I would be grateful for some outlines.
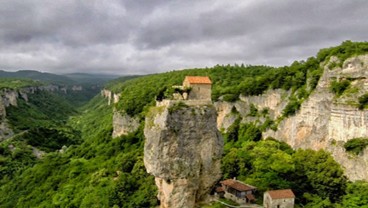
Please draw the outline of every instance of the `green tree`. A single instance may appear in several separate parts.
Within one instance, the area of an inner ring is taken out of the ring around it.
[[[364,181],[356,181],[358,182],[350,183],[348,184],[346,192],[348,193],[343,197],[343,199],[341,204],[342,206],[340,207],[353,208],[368,208],[368,183]]]
[[[319,196],[323,199],[328,198],[331,202],[335,202],[339,200],[342,195],[344,195],[346,186],[347,180],[343,173],[343,171],[339,164],[335,161],[330,154],[322,150],[316,151],[308,149],[306,150],[298,149],[293,156],[296,171],[293,179],[294,183],[294,188],[296,191],[297,196],[301,196],[305,193],[315,194]]]

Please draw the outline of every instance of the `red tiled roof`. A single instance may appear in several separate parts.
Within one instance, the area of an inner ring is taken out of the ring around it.
[[[208,76],[187,76],[186,75],[185,80],[188,80],[189,83],[194,84],[210,84],[212,83]]]
[[[257,200],[256,199],[253,194],[246,194],[246,198],[251,201]]]
[[[215,191],[218,193],[220,192],[224,192],[224,188],[222,187],[217,187]]]
[[[248,185],[249,184],[245,184],[239,181],[231,179],[226,179],[228,180],[221,181],[220,183],[226,186],[228,186],[239,191],[245,191],[252,190],[256,189],[256,187]]]
[[[265,192],[268,193],[271,197],[273,199],[291,198],[295,198],[295,196],[291,189],[286,189],[284,190],[275,190]]]

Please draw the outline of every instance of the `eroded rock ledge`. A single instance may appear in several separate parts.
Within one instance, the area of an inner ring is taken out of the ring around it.
[[[144,150],[144,161],[147,172],[155,176],[155,181],[159,191],[158,198],[160,199],[162,208],[190,208],[194,207],[195,203],[201,200],[208,195],[211,189],[221,176],[220,164],[223,148],[223,139],[216,126],[217,112],[212,104],[206,105],[195,105],[195,103],[189,103],[185,104],[181,102],[179,103],[169,103],[158,107],[152,108],[146,118],[144,134],[146,138]]]

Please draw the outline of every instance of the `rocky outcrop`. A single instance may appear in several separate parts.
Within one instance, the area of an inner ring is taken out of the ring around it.
[[[2,99],[0,96],[0,142],[5,139],[13,135],[13,131],[12,130],[7,123],[6,120],[5,115],[6,117],[6,113],[4,104],[2,103]]]
[[[121,93],[117,93],[119,94],[113,94],[113,101],[114,103],[118,103],[120,99],[121,95]]]
[[[139,118],[130,116],[125,113],[121,113],[115,110],[114,109],[113,120],[113,130],[112,137],[115,138],[124,135],[126,135],[137,130],[140,124],[140,122]]]
[[[144,150],[144,162],[147,172],[155,176],[155,181],[159,191],[158,198],[160,199],[162,208],[191,208],[195,206],[195,203],[201,200],[208,195],[211,189],[221,176],[220,168],[220,164],[223,148],[223,139],[217,129],[216,124],[217,115],[216,110],[213,105],[188,105],[179,103],[174,104],[163,105],[151,109],[146,118],[144,133],[146,138]]]
[[[217,128],[225,132],[233,123],[240,115],[243,123],[252,122],[260,118],[253,118],[249,116],[250,110],[250,106],[253,105],[260,111],[267,109],[268,114],[270,118],[274,120],[282,114],[282,111],[287,104],[287,99],[291,92],[279,89],[275,90],[267,90],[264,94],[256,96],[240,96],[240,100],[233,103],[219,101],[214,104],[218,113],[217,122]]]
[[[19,94],[17,90],[3,90],[2,93],[2,101],[6,108],[7,107],[11,105],[14,106],[17,106],[17,100],[19,96]]]
[[[138,129],[140,124],[140,120],[138,117],[134,117],[130,116],[124,112],[120,112],[116,109],[114,107],[113,119],[112,124],[113,122],[113,130],[112,137],[115,138],[124,135],[126,135],[137,130]],[[110,106],[113,101],[114,104],[119,102],[121,95],[120,93],[116,94],[109,90],[105,89],[104,89],[102,90],[101,91],[101,96],[107,99],[108,101],[108,106],[109,104]]]
[[[114,104],[119,102],[121,95],[121,93],[118,93],[116,94],[109,90],[105,89],[101,90],[101,96],[108,99],[108,105],[111,105],[112,101]]]
[[[80,85],[73,85],[71,89],[73,90],[71,91],[82,91],[83,89],[84,88]]]
[[[329,69],[329,63],[339,61],[334,57],[325,66],[323,75],[320,80],[316,89],[302,105],[300,110],[294,115],[282,121],[279,125],[277,131],[270,130],[263,135],[264,137],[271,136],[275,138],[286,142],[294,148],[308,148],[316,150],[320,149],[324,149],[331,152],[336,161],[340,163],[345,170],[346,175],[352,180],[368,180],[368,150],[366,149],[358,157],[344,151],[343,144],[348,140],[359,137],[368,137],[368,110],[360,110],[353,104],[357,102],[357,97],[362,94],[367,93],[367,89],[363,86],[367,86],[368,82],[367,77],[368,55],[348,59],[341,65],[344,67],[337,67],[333,69]],[[333,80],[342,80],[347,79],[352,80],[351,85],[351,89],[358,89],[351,93],[337,97],[329,91],[329,86]]]
[[[6,119],[6,107],[8,107],[11,105],[15,106],[17,105],[17,101],[18,95],[17,91],[11,90],[2,90],[4,91],[0,91],[0,141],[1,141],[13,135],[14,134],[12,130],[9,126]]]
[[[31,94],[35,93],[37,91],[47,91],[51,92],[59,90],[58,86],[52,85],[46,85],[44,86],[40,86],[26,87],[19,89],[4,89],[0,91],[0,141],[4,140],[14,135],[13,131],[8,124],[6,118],[6,108],[10,106],[17,106],[18,104],[18,99],[22,99],[28,102],[28,95]]]

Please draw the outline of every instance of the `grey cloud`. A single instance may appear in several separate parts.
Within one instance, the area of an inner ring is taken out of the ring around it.
[[[41,0],[2,0],[0,4],[0,68],[9,70],[24,69],[35,69],[59,73],[76,71],[91,72],[105,72],[123,74],[145,74],[185,68],[211,66],[217,64],[237,63],[283,65],[315,55],[320,48],[336,45],[347,39],[366,42],[368,31],[368,1],[362,0],[349,1],[339,0],[316,1],[284,0],[277,1],[259,0],[242,1],[234,0],[190,0],[184,1],[174,0],[170,1],[166,0],[149,1],[141,0],[112,0],[108,1],[92,0],[57,0],[53,1]]]

